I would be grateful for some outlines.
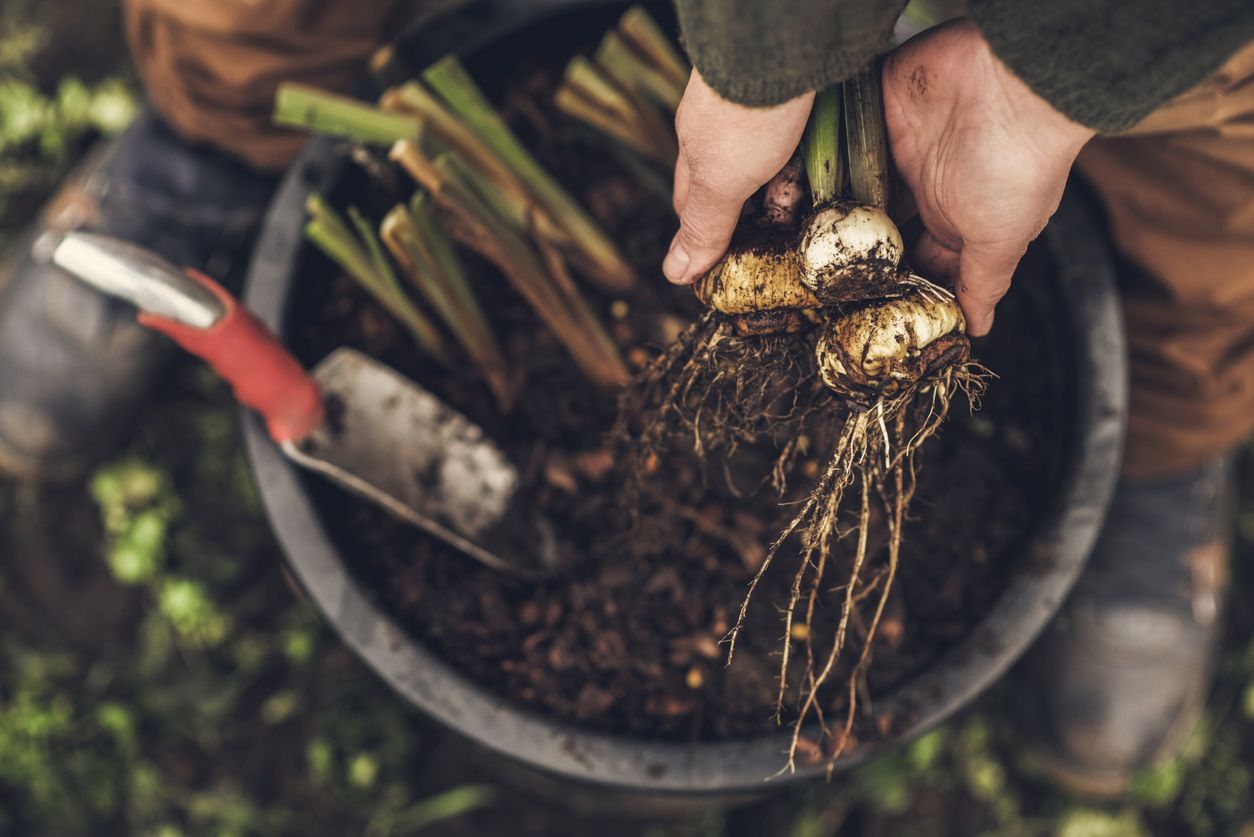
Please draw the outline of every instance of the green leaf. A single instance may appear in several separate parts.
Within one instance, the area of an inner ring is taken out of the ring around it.
[[[159,509],[150,509],[139,514],[132,521],[127,531],[108,552],[108,564],[116,580],[124,584],[139,584],[150,580],[156,576],[162,561],[168,527],[166,512]]]
[[[1135,810],[1126,810],[1117,815],[1096,809],[1086,808],[1073,808],[1062,816],[1056,831],[1056,837],[1149,837]]]
[[[1131,789],[1132,797],[1140,803],[1150,806],[1163,806],[1173,801],[1179,796],[1186,774],[1186,765],[1182,759],[1175,758],[1162,765],[1141,771],[1133,778]]]
[[[375,782],[380,766],[378,760],[371,754],[363,752],[356,755],[351,761],[348,768],[348,780],[351,785],[360,788],[368,788]]]
[[[67,76],[62,79],[59,85],[56,100],[56,105],[60,119],[70,125],[81,125],[89,122],[89,112],[93,97],[92,93],[86,85],[79,79],[73,76]]]
[[[306,746],[306,759],[311,773],[317,783],[325,783],[330,779],[334,761],[334,752],[331,744],[321,737],[316,737],[309,740]]]
[[[933,767],[944,751],[947,741],[947,732],[945,728],[941,727],[926,734],[909,745],[905,751],[907,760],[915,770],[921,772],[926,771]]]
[[[128,745],[132,743],[134,738],[134,719],[131,713],[124,705],[114,702],[105,702],[97,706],[96,713],[97,720],[101,727],[113,737],[119,744]]]
[[[220,612],[209,597],[204,587],[200,582],[188,579],[169,578],[163,583],[158,594],[158,606],[161,613],[181,636],[196,644],[209,647],[215,645],[225,637],[229,630],[229,618]]]
[[[130,125],[139,114],[141,107],[139,99],[134,89],[118,79],[107,79],[95,87],[86,116],[92,126],[106,134],[117,134]]]
[[[417,803],[398,813],[393,823],[393,834],[408,834],[432,824],[452,818],[491,805],[494,798],[494,788],[486,785],[463,785]]]

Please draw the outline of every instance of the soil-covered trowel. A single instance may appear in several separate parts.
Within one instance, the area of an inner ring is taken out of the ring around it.
[[[264,325],[213,280],[193,270],[182,271],[152,252],[131,243],[98,234],[71,232],[62,237],[51,257],[55,264],[98,290],[137,305],[139,322],[174,339],[180,346],[207,361],[233,387],[238,400],[261,413],[271,436],[289,458],[436,536],[493,569],[525,579],[538,580],[556,571],[556,546],[551,526],[537,513],[528,511],[517,494],[519,479],[516,469],[480,428],[427,391],[383,364],[349,348],[337,349],[309,374]]]

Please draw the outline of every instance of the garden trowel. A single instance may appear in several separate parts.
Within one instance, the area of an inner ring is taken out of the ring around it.
[[[526,579],[541,579],[556,570],[556,546],[551,526],[540,515],[525,508],[518,494],[519,474],[484,431],[417,384],[375,360],[349,348],[339,348],[308,373],[265,325],[214,281],[194,270],[182,271],[154,253],[129,242],[93,233],[69,232],[56,245],[51,261],[95,289],[137,305],[139,323],[165,334],[208,363],[231,384],[238,400],[260,413],[272,438],[290,459],[439,538],[493,569]]]

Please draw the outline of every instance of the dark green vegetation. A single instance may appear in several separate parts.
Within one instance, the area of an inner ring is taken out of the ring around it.
[[[1062,796],[1037,779],[1016,720],[1013,681],[1008,681],[953,724],[854,774],[739,809],[698,811],[677,820],[626,821],[597,798],[558,793],[578,814],[511,787],[491,761],[409,711],[339,644],[286,582],[242,456],[233,408],[225,387],[191,360],[180,365],[120,449],[83,484],[53,490],[0,482],[0,835],[483,835],[733,837],[1012,835],[1051,837],[1254,837],[1254,646],[1249,642],[1254,624],[1254,474],[1247,467],[1229,637],[1205,720],[1179,760],[1138,780],[1135,795],[1124,804],[1096,805]],[[100,33],[116,31],[116,8],[102,0],[44,0],[0,5],[0,90],[16,90],[46,116],[70,72],[88,89],[136,89],[120,63],[120,40],[99,44]],[[91,124],[55,118],[24,139],[5,140],[0,164],[32,172],[30,180],[4,181],[7,232],[12,232],[90,138]],[[8,137],[16,124],[0,94],[0,134]]]

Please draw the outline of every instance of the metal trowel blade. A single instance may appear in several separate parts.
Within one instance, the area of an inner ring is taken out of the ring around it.
[[[524,578],[542,578],[556,570],[556,550],[551,526],[536,512],[528,510],[517,495],[519,476],[515,468],[482,429],[420,386],[377,361],[352,349],[338,348],[312,371],[322,391],[329,415],[321,428],[298,442],[283,445],[289,457],[436,536],[495,569]]]

